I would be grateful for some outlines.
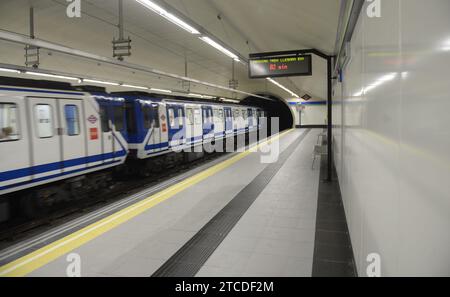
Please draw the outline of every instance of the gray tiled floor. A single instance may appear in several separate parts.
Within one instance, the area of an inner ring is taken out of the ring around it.
[[[252,153],[231,166],[186,189],[125,223],[114,228],[73,251],[81,256],[81,270],[82,276],[150,276],[172,255],[180,248],[237,194],[263,170],[267,165],[260,162],[260,153]],[[270,232],[270,225],[280,223],[275,215],[278,210],[282,210],[284,206],[281,201],[285,201],[282,194],[277,195],[279,201],[271,199],[270,192],[266,197],[267,203],[275,203],[268,210],[262,202],[255,203],[254,217],[250,211],[249,216],[245,216],[241,222],[247,224],[234,231],[234,236],[240,237],[239,241],[229,242],[229,248],[220,255],[220,250],[216,250],[216,258],[211,258],[209,275],[222,274],[233,276],[245,273],[247,267],[243,264],[250,260],[257,249],[261,249],[261,254],[269,250],[273,234],[267,234],[267,244],[259,246],[256,241],[248,240],[252,236],[263,238],[264,232]],[[65,255],[31,273],[30,276],[65,276],[68,263]],[[280,145],[282,151],[304,131],[296,130],[282,138]],[[294,221],[279,219],[281,223],[295,228],[303,225],[301,216]],[[289,269],[285,264],[278,272],[282,275],[286,274]],[[286,248],[289,254],[295,254],[293,250]],[[269,210],[271,219],[267,219],[269,214],[264,212]],[[279,253],[283,252],[282,247],[278,247]],[[225,241],[221,247],[227,247]],[[262,195],[261,201],[265,200]]]
[[[317,208],[317,201],[319,177],[319,169],[311,170],[311,153],[318,131],[313,130],[304,140],[291,156],[242,218],[217,249],[196,276],[311,276],[313,259],[315,230],[315,219]]]

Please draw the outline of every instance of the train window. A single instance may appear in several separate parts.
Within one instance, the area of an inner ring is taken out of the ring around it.
[[[159,106],[157,105],[153,105],[151,108],[152,113],[151,114],[152,122],[152,126],[155,128],[160,128],[159,111]]]
[[[194,113],[195,124],[201,124],[201,116],[200,109],[196,109],[195,108]]]
[[[19,139],[18,122],[17,108],[16,104],[12,103],[0,103],[0,142],[9,141],[14,141]]]
[[[146,105],[142,107],[143,114],[144,126],[145,129],[151,129],[152,127],[152,110],[150,106]]]
[[[244,110],[242,110],[242,116],[245,121],[247,118],[247,112]]]
[[[125,113],[126,117],[127,133],[130,134],[136,134],[137,132],[136,122],[135,111],[135,105],[132,103],[129,102],[125,103]]]
[[[187,120],[189,124],[189,125],[193,125],[194,123],[194,115],[193,110],[192,108],[188,108],[186,109],[187,115]]]
[[[179,128],[182,128],[184,124],[183,121],[184,116],[184,112],[182,108],[179,108],[178,111],[178,122]]]
[[[115,106],[114,109],[114,123],[116,131],[122,131],[124,128],[124,108],[121,106]]]
[[[75,105],[65,105],[64,108],[66,123],[67,130],[67,134],[70,136],[75,136],[80,135],[80,127],[79,118],[78,107]]]
[[[37,133],[39,138],[49,138],[53,137],[54,134],[53,129],[53,121],[52,108],[50,105],[44,104],[39,104],[35,106],[35,113],[37,124]]]
[[[109,123],[109,119],[107,109],[105,106],[100,106],[100,110],[101,124],[102,132],[109,132],[111,131]]]
[[[173,108],[169,108],[168,111],[169,119],[169,123],[171,127],[174,127],[175,125],[175,114]]]
[[[223,121],[224,117],[224,113],[222,109],[217,110],[220,112],[218,112],[219,118],[220,119],[218,120]]]

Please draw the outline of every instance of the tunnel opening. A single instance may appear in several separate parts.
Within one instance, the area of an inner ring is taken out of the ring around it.
[[[256,106],[263,109],[267,112],[268,124],[268,133],[271,135],[273,118],[279,118],[279,126],[280,132],[292,128],[294,124],[293,116],[291,110],[285,101],[281,98],[272,94],[263,93],[257,95],[265,97],[271,99],[269,100],[251,96],[246,98],[241,101],[242,104],[247,105]]]

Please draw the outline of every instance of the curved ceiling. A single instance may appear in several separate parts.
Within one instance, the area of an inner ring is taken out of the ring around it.
[[[165,0],[164,4],[177,10],[191,20],[206,29],[225,44],[245,57],[251,52],[279,51],[306,48],[315,48],[328,53],[333,53],[338,23],[340,0],[173,0]],[[177,27],[133,0],[124,0],[125,36],[130,36],[132,40],[132,56],[125,60],[134,63],[139,63],[168,72],[185,75],[185,57],[188,61],[188,76],[197,79],[227,86],[232,76],[232,60],[192,35]],[[28,35],[29,25],[29,7],[31,3],[35,8],[36,37],[42,39],[105,56],[111,56],[112,52],[111,40],[118,37],[118,0],[82,0],[82,18],[68,18],[65,12],[67,5],[67,0],[1,0],[0,5],[0,29]],[[91,73],[100,77],[109,78],[131,83],[149,83],[157,87],[182,88],[182,82],[139,74],[45,52],[42,56],[42,68],[60,70],[75,73]],[[313,77],[276,79],[281,83],[295,92],[305,92],[320,98],[325,98],[325,82],[326,72],[321,59],[314,59]],[[236,63],[236,77],[239,81],[239,89],[251,92],[272,92],[286,99],[291,95],[262,79],[249,80],[246,64]],[[1,43],[0,63],[24,64],[23,46]],[[221,91],[194,85],[191,90],[215,95],[228,96]]]

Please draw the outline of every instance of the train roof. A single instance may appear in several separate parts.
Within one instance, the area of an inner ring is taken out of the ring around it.
[[[225,103],[220,101],[208,99],[203,99],[188,97],[172,95],[166,95],[151,93],[140,91],[125,91],[123,92],[112,92],[111,94],[115,96],[119,96],[124,98],[127,100],[150,100],[153,102],[160,102],[183,103],[209,104],[215,105],[218,104],[222,105],[226,105],[232,107],[247,107],[258,108],[260,107],[238,104],[233,104]]]

